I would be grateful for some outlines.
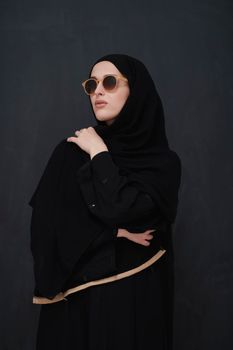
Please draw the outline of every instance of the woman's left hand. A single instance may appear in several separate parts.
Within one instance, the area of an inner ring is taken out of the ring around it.
[[[86,152],[90,154],[92,157],[97,153],[107,150],[108,152],[108,149],[102,138],[98,135],[93,127],[87,127],[89,128],[85,128],[75,131],[75,135],[77,135],[77,137],[73,136],[73,137],[66,138],[68,142],[73,142]]]
[[[150,233],[155,231],[155,229],[149,229],[141,233],[132,233],[125,229],[119,228],[117,233],[117,237],[124,237],[134,242],[135,243],[140,244],[145,246],[149,246],[150,244],[149,240],[153,239],[154,235]]]

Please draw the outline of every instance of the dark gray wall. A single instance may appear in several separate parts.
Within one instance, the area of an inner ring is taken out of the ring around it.
[[[174,331],[174,350],[233,349],[232,326],[233,265],[232,208],[232,181],[233,117],[232,112],[233,79],[232,75],[233,49],[233,2],[221,0],[145,1],[114,1],[83,2],[75,1],[0,1],[1,33],[1,53],[0,58],[1,80],[1,133],[0,137],[1,167],[1,233],[0,238],[1,276],[0,299],[1,325],[0,350],[33,350],[40,306],[32,304],[33,281],[32,262],[29,246],[31,209],[27,204],[54,147],[63,138],[72,135],[75,130],[95,124],[87,98],[82,91],[80,82],[86,78],[90,65],[99,57],[108,53],[125,53],[141,59],[149,69],[163,101],[166,118],[166,127],[170,145],[182,158],[183,172],[179,209],[174,231],[176,283]]]

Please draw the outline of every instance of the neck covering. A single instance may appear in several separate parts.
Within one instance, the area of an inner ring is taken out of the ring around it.
[[[181,171],[181,161],[177,154],[169,148],[165,130],[164,112],[161,100],[154,83],[147,69],[143,63],[137,59],[127,55],[121,54],[110,54],[102,57],[93,64],[89,73],[89,78],[96,63],[103,61],[108,61],[114,64],[121,74],[127,78],[130,90],[129,96],[120,112],[111,125],[107,125],[104,121],[99,121],[96,117],[93,109],[91,105],[97,124],[93,128],[105,142],[115,162],[124,173],[129,175],[131,179],[135,181],[141,187],[142,191],[149,193],[156,203],[160,205],[161,211],[165,220],[172,223],[175,219],[177,211],[178,201],[178,190],[180,185]]]

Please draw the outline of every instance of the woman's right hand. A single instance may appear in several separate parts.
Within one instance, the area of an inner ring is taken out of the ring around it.
[[[145,231],[141,233],[134,233],[130,232],[125,229],[119,228],[118,230],[117,237],[124,237],[138,244],[144,245],[145,246],[149,246],[150,244],[149,240],[153,239],[153,235],[149,233],[155,231],[155,229],[150,229]]]

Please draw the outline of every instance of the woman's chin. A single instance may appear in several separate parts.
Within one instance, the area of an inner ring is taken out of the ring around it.
[[[104,122],[109,125],[113,123],[115,118],[110,118],[105,116],[101,116],[97,114],[96,115],[96,119],[99,121]]]

